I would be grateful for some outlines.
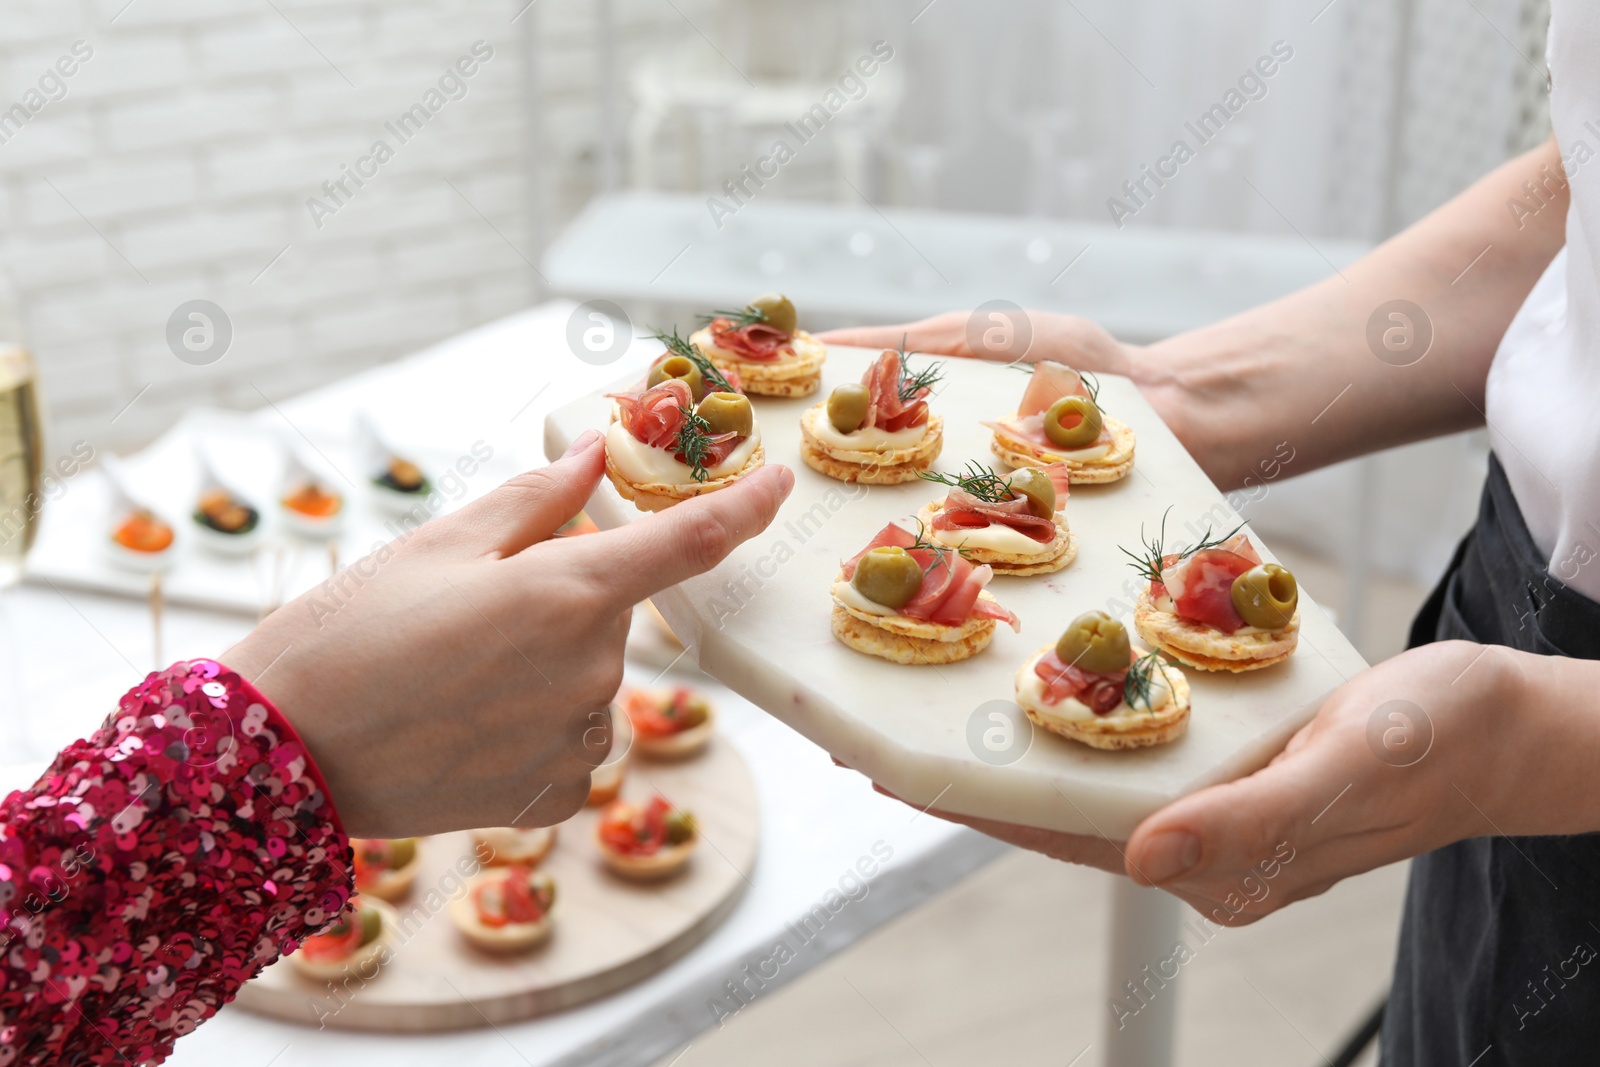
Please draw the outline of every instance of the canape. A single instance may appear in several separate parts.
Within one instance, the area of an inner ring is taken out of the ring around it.
[[[1264,668],[1286,660],[1296,649],[1300,624],[1297,583],[1291,571],[1275,563],[1264,563],[1246,535],[1237,529],[1223,538],[1204,537],[1196,544],[1175,553],[1164,552],[1164,518],[1162,535],[1144,542],[1142,553],[1127,552],[1136,570],[1150,582],[1136,605],[1135,624],[1140,636],[1182,663],[1202,670],[1240,672]]]
[[[405,838],[389,840],[352,838],[351,843],[354,854],[354,879],[356,890],[360,893],[392,903],[402,900],[411,890],[420,867],[416,838]]]
[[[282,518],[287,526],[297,532],[310,537],[330,537],[338,533],[342,527],[346,508],[343,496],[292,448],[288,454],[279,501]]]
[[[703,327],[692,334],[689,341],[725,373],[735,374],[742,380],[745,392],[761,396],[798,397],[813,394],[820,385],[822,367],[826,359],[826,346],[798,327],[794,304],[782,294],[768,293],[757,297],[739,311],[718,311],[705,318]]]
[[[1099,749],[1112,750],[1136,748],[1172,742],[1185,733],[1190,711],[1190,688],[1181,671],[1163,661],[1157,652],[1142,653],[1132,648],[1125,626],[1102,612],[1092,611],[1075,618],[1054,645],[1044,647],[1020,667],[1015,677],[1015,699],[1033,723],[1056,734]]]
[[[1020,621],[984,588],[994,575],[989,564],[973,565],[956,550],[927,540],[925,527],[915,535],[892,523],[877,534],[867,548],[844,563],[833,587],[832,632],[843,644],[857,651],[906,665],[951,663],[969,658],[989,645],[999,619],[1020,630]]]
[[[693,497],[725,488],[763,464],[764,453],[750,401],[738,393],[710,392],[696,404],[689,384],[680,378],[668,378],[640,393],[610,394],[616,405],[615,417],[606,434],[606,472],[619,493],[641,510],[656,511]]]
[[[842,481],[870,484],[899,484],[917,479],[941,452],[943,418],[930,412],[927,398],[942,375],[942,364],[934,363],[913,372],[904,353],[886,349],[859,382],[836,387],[826,402],[808,409],[801,417],[801,455],[804,462],[818,472]]]
[[[625,689],[618,698],[633,728],[635,749],[643,756],[660,759],[682,758],[704,750],[713,734],[713,712],[710,703],[702,696],[682,686],[663,692],[640,689]]]
[[[1066,465],[1054,463],[1044,468],[1022,468],[1005,475],[972,461],[964,472],[954,475],[924,471],[923,479],[952,487],[943,499],[927,503],[918,516],[932,542],[960,550],[970,562],[990,565],[996,575],[1024,576],[1059,571],[1073,562],[1077,554],[1077,539],[1068,526],[1064,509],[1070,485]]]
[[[250,499],[230,485],[217,474],[205,452],[197,442],[196,461],[200,474],[200,487],[191,516],[197,541],[209,549],[224,555],[244,555],[252,551],[261,540],[263,528],[261,511]]]
[[[555,827],[517,828],[477,828],[471,832],[475,844],[479,846],[477,853],[485,863],[493,866],[518,865],[531,869],[537,867],[556,844],[557,832]]]
[[[519,952],[532,948],[548,939],[553,929],[552,911],[556,898],[556,885],[548,876],[531,873],[527,866],[514,865],[483,871],[469,880],[466,894],[448,902],[448,911],[453,923],[467,940],[480,949],[492,952]]]
[[[982,423],[994,432],[993,449],[998,457],[1013,467],[1044,467],[1054,463],[1064,463],[1074,484],[1096,484],[1114,482],[1126,476],[1133,464],[1136,437],[1130,427],[1104,414],[1098,405],[1098,385],[1095,379],[1057,362],[1037,362],[1015,415],[998,421]]]
[[[391,514],[402,515],[411,511],[433,491],[433,485],[419,464],[403,455],[387,442],[369,416],[364,413],[357,420],[364,474],[368,483],[370,498],[376,506]]]
[[[337,981],[355,974],[365,981],[374,978],[391,955],[398,930],[398,917],[386,904],[358,896],[351,899],[339,921],[321,933],[307,937],[288,958],[292,966],[303,975],[321,981]]]
[[[178,552],[179,540],[174,526],[133,493],[120,461],[108,455],[103,462],[103,470],[111,489],[107,518],[105,548],[110,561],[127,569],[144,572],[163,570],[173,562]]]
[[[700,834],[693,814],[674,807],[663,797],[657,795],[641,806],[619,800],[614,801],[602,811],[597,828],[597,843],[605,865],[620,876],[641,881],[663,879],[683,869],[690,860]]]
[[[618,796],[624,783],[635,737],[630,717],[614,703],[607,708],[612,734],[610,747],[605,760],[591,771],[590,791],[586,802],[587,806],[599,806],[609,803]]]

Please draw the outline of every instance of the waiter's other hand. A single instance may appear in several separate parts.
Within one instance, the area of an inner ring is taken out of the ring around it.
[[[577,537],[552,536],[583,507],[605,470],[602,437],[591,431],[553,464],[518,476],[454,514],[440,518],[350,566],[336,578],[277,610],[220,660],[255,683],[296,727],[323,773],[347,831],[356,836],[397,837],[495,825],[543,826],[558,823],[580,809],[587,795],[591,768],[604,758],[609,742],[603,714],[621,682],[624,643],[633,604],[719,563],[738,545],[768,527],[793,484],[793,473],[781,466],[764,466],[725,490],[692,499],[621,529]]]
[[[1006,362],[1060,361],[1081,370],[1131,376],[1130,350],[1094,321],[1076,316],[1031,310],[1020,312],[1023,321],[1016,320],[1019,313],[953,311],[905,324],[837,329],[819,334],[817,339],[830,344],[882,349],[904,347],[909,352]]]
[[[1127,874],[1136,881],[1172,892],[1219,925],[1246,925],[1295,901],[1323,893],[1340,880],[1465,838],[1500,833],[1558,832],[1526,800],[1529,778],[1538,774],[1528,737],[1540,731],[1515,713],[1518,672],[1538,668],[1540,658],[1457,640],[1423,646],[1382,662],[1338,688],[1268,766],[1245,778],[1198,791],[1147,817],[1125,843],[932,812],[1016,845],[1062,860]],[[1533,765],[1518,773],[1525,756]]]

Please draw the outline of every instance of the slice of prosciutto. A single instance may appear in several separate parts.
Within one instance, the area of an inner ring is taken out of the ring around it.
[[[960,488],[952,490],[930,524],[934,530],[972,530],[999,524],[1010,527],[1042,544],[1047,544],[1055,538],[1056,526],[1053,521],[1032,514],[1027,500],[1020,497],[1001,502],[987,502]],[[1067,497],[1070,486],[1066,464],[1054,463],[1043,469],[1056,489],[1057,511]]]
[[[678,447],[678,435],[693,406],[692,394],[687,384],[679,379],[670,379],[640,393],[606,394],[618,403],[620,421],[629,434],[644,444],[669,450],[679,462],[686,462]],[[743,439],[739,434],[725,433],[709,437],[707,451],[703,464],[707,469],[717,466],[726,460]]]
[[[996,422],[985,422],[981,424],[1044,451],[1060,450],[1045,434],[1044,415],[1056,401],[1066,396],[1092,397],[1079,372],[1065,365],[1051,361],[1041,361],[1036,364],[1015,416]],[[1112,443],[1113,438],[1109,429],[1103,426],[1100,434],[1089,447]]]
[[[1088,707],[1097,715],[1106,715],[1123,701],[1127,669],[1110,673],[1091,672],[1063,662],[1053,649],[1046,651],[1034,664],[1034,674],[1044,682],[1046,702],[1060,703],[1068,699],[1076,699]]]
[[[861,379],[869,394],[869,404],[863,428],[880,428],[889,433],[919,425],[927,421],[929,411],[925,398],[931,391],[926,388],[919,389],[911,400],[901,400],[900,389],[904,368],[900,354],[893,350],[885,350]]]
[[[711,319],[709,326],[713,342],[718,348],[732,353],[742,360],[753,362],[769,362],[778,360],[783,354],[794,352],[791,335],[762,322],[758,322],[735,328],[731,319],[724,317]]]
[[[1233,604],[1231,590],[1235,578],[1261,563],[1260,556],[1242,532],[1213,548],[1205,549],[1174,561],[1170,556],[1164,562],[1161,582],[1151,584],[1151,596],[1169,595],[1177,615],[1232,634],[1247,625]]]
[[[994,576],[988,565],[975,566],[954,551],[937,552],[927,549],[911,549],[916,540],[913,534],[892,523],[878,533],[862,551],[841,565],[845,580],[852,579],[858,560],[873,548],[891,546],[906,549],[923,570],[923,580],[915,596],[897,612],[901,616],[952,626],[962,626],[971,617],[988,618],[1006,622],[1015,630],[1020,631],[1020,621],[1016,615],[992,600],[981,599],[979,594]]]

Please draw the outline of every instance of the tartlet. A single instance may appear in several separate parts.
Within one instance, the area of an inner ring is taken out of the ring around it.
[[[837,387],[825,402],[805,410],[801,419],[801,458],[808,466],[827,476],[845,482],[884,485],[914,481],[938,457],[943,445],[943,419],[929,410],[928,399],[942,372],[937,362],[912,372],[905,353],[886,349],[859,382]]]
[[[603,861],[614,873],[631,880],[650,881],[667,878],[682,870],[689,862],[699,838],[698,826],[692,814],[674,807],[663,797],[656,795],[641,806],[620,800],[614,801],[603,810],[596,831],[597,846]]]
[[[948,664],[972,657],[989,645],[998,620],[1020,630],[1020,622],[984,588],[994,575],[989,565],[973,565],[955,550],[927,541],[925,530],[915,535],[892,523],[877,534],[867,548],[844,563],[832,589],[831,629],[837,639],[853,650],[906,665]]]
[[[973,461],[962,474],[952,475],[924,472],[923,479],[953,487],[944,498],[928,502],[917,516],[931,542],[959,550],[971,562],[989,565],[996,575],[1024,576],[1059,571],[1072,563],[1077,556],[1077,539],[1068,526],[1064,508],[1070,486],[1066,465],[1055,463],[1045,468],[1024,468],[1003,475]]]
[[[993,431],[993,452],[1011,467],[1044,467],[1057,463],[1065,464],[1073,484],[1102,484],[1120,480],[1132,469],[1136,442],[1132,428],[1106,415],[1098,406],[1096,381],[1060,363],[1038,361],[1015,415],[982,424]]]
[[[511,953],[526,951],[548,940],[555,926],[552,912],[556,898],[556,885],[548,876],[533,874],[526,866],[512,865],[483,871],[468,881],[466,893],[448,902],[447,911],[458,931],[473,945],[488,952]]]
[[[665,692],[637,689],[624,690],[619,696],[618,701],[630,722],[634,737],[634,750],[644,757],[655,759],[678,759],[697,754],[708,746],[714,730],[714,714],[710,703],[702,696],[684,686]]]
[[[610,394],[616,405],[613,421],[606,435],[605,471],[618,492],[641,510],[657,512],[687,499],[725,488],[764,464],[764,452],[749,400],[738,393],[710,392],[696,403],[689,384],[679,378],[668,378],[640,393]]]
[[[1208,537],[1176,554],[1163,551],[1164,533],[1145,543],[1141,554],[1128,553],[1136,570],[1150,582],[1135,606],[1135,624],[1140,636],[1178,661],[1198,669],[1236,673],[1268,667],[1288,659],[1297,646],[1300,623],[1297,583],[1292,573],[1276,563],[1264,563],[1246,535],[1238,530],[1218,540]]]
[[[354,975],[364,981],[372,980],[392,956],[399,927],[397,914],[385,903],[358,896],[352,898],[340,920],[322,932],[305,938],[288,958],[292,967],[304,976],[320,981],[338,981]]]
[[[725,373],[737,375],[746,393],[776,397],[800,397],[812,394],[820,387],[822,367],[827,357],[826,347],[805,331],[798,329],[795,308],[786,296],[767,292],[739,311],[716,312],[705,318],[703,326],[689,337],[690,343]]]
[[[351,838],[351,844],[354,854],[354,881],[357,892],[391,903],[397,903],[410,893],[420,867],[420,857],[416,837],[389,840]]]
[[[493,866],[518,865],[531,869],[537,867],[554,847],[557,837],[556,827],[517,828],[505,827],[475,829],[470,833],[477,848],[476,853],[485,864]]]
[[[1163,661],[1158,653],[1141,653],[1131,647],[1125,627],[1098,610],[1077,617],[1055,644],[1043,647],[1019,668],[1015,677],[1015,700],[1034,724],[1050,732],[1100,750],[1122,750],[1169,743],[1185,734],[1190,713],[1190,687],[1182,672]]]

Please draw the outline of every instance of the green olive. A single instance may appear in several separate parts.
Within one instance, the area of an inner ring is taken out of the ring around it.
[[[1038,517],[1048,519],[1053,517],[1056,507],[1056,495],[1055,488],[1048,475],[1035,468],[1022,468],[1012,473],[1007,480],[1014,496],[1028,500],[1030,513]]]
[[[693,814],[674,808],[664,816],[664,826],[666,833],[666,843],[675,845],[684,843],[692,839],[698,830]]]
[[[357,913],[360,926],[360,936],[359,945],[364,946],[377,939],[382,934],[382,914],[375,908],[361,907]]]
[[[693,696],[682,702],[675,710],[677,720],[683,723],[685,729],[696,727],[706,722],[710,715],[710,705],[703,697]]]
[[[696,411],[708,424],[710,433],[714,435],[730,432],[749,437],[754,427],[753,411],[749,399],[741,394],[725,392],[712,392],[699,402]]]
[[[1128,668],[1131,661],[1131,648],[1126,628],[1102,611],[1091,611],[1077,617],[1061,636],[1056,645],[1056,655],[1065,663],[1094,673],[1110,673]]]
[[[851,585],[865,598],[877,604],[897,610],[913,599],[922,584],[923,574],[921,567],[913,557],[902,548],[893,546],[881,546],[870,550],[857,562]]]
[[[866,387],[858,383],[850,383],[838,387],[831,393],[827,402],[827,413],[832,426],[841,433],[851,433],[859,430],[865,421],[870,401],[870,394]]]
[[[1088,447],[1099,437],[1103,424],[1102,414],[1091,398],[1074,395],[1070,395],[1057,400],[1047,411],[1044,418],[1044,427],[1047,438],[1058,447],[1073,449]],[[1074,425],[1065,425],[1063,420],[1076,420]]]
[[[697,402],[707,395],[700,371],[691,360],[683,356],[670,356],[657,363],[652,367],[647,380],[647,388],[652,388],[671,378],[681,379],[689,386],[692,397]]]
[[[1274,562],[1256,566],[1238,576],[1231,585],[1231,597],[1236,610],[1248,625],[1270,630],[1278,630],[1286,627],[1294,615],[1298,602],[1297,582],[1291,572]]]
[[[390,841],[390,861],[392,868],[397,870],[408,866],[416,856],[416,844],[414,838],[403,838]]]
[[[757,297],[749,303],[748,309],[762,313],[765,323],[789,336],[793,336],[797,328],[797,315],[793,303],[783,294],[768,292]]]

